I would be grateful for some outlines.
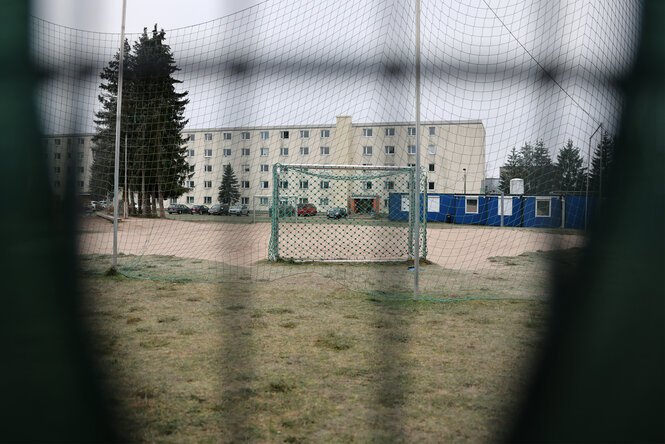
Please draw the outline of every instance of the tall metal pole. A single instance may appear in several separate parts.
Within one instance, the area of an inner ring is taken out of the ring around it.
[[[118,83],[116,121],[115,148],[114,177],[114,195],[113,204],[114,208],[113,221],[113,269],[117,269],[117,237],[118,215],[118,192],[119,172],[120,150],[121,109],[122,105],[123,66],[124,56],[124,38],[125,28],[126,0],[123,0],[121,28],[119,60]]]
[[[467,182],[467,172],[466,168],[463,168],[463,180],[464,186],[463,191],[464,189],[464,195],[466,195],[467,191],[467,186],[466,188]]]
[[[126,219],[128,216],[128,199],[127,176],[128,152],[127,140],[128,142],[128,136],[126,131],[125,136],[125,145],[124,168],[124,197],[123,199],[124,203],[123,207],[124,211],[123,215]]]
[[[603,125],[601,123],[589,138],[588,147],[588,158],[587,179],[586,183],[585,204],[585,210],[584,229],[587,230],[588,212],[589,185],[590,180],[591,166],[591,143],[592,139],[599,129],[601,129]]]
[[[420,164],[420,137],[421,133],[420,122],[420,0],[415,0],[415,23],[416,29],[415,70],[415,84],[416,120],[416,147],[415,178],[415,192],[416,196],[413,210],[415,215],[414,228],[415,233],[414,240],[414,299],[418,299],[419,293],[419,267],[420,245],[420,187],[421,183]]]

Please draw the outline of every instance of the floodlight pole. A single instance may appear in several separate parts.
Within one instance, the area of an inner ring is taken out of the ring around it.
[[[415,21],[416,33],[415,42],[416,46],[415,51],[415,98],[416,108],[415,112],[416,122],[416,150],[415,173],[415,192],[416,196],[413,210],[415,215],[414,228],[415,233],[414,242],[414,300],[418,300],[419,290],[419,267],[420,245],[420,187],[421,183],[420,166],[420,136],[421,132],[420,123],[420,59],[420,0],[415,0]]]
[[[123,74],[124,44],[126,5],[126,0],[123,1],[121,27],[118,78],[117,104],[116,117],[115,146],[114,177],[114,195],[113,204],[114,208],[113,219],[113,269],[117,269],[117,238],[118,216],[118,192],[119,172],[120,150],[120,138],[121,118],[122,96]]]

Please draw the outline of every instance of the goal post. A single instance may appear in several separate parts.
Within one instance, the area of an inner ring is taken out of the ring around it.
[[[268,258],[272,261],[328,261],[375,262],[412,260],[414,256],[415,216],[411,210],[415,207],[416,195],[421,195],[420,257],[425,258],[427,253],[425,208],[426,202],[426,175],[422,172],[419,186],[415,182],[415,166],[330,165],[306,164],[274,164],[273,169],[273,191],[269,212],[271,223],[271,233]]]

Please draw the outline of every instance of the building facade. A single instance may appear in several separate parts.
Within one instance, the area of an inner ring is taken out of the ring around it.
[[[241,202],[262,211],[267,211],[274,186],[272,166],[277,164],[368,165],[408,166],[415,165],[416,135],[414,122],[353,123],[350,116],[337,116],[336,124],[222,128],[187,130],[182,133],[187,139],[187,155],[194,174],[186,185],[190,191],[167,203],[201,204],[212,205],[216,203],[225,165],[231,165],[238,180]],[[427,176],[427,193],[463,193],[465,189],[468,194],[482,193],[485,174],[485,130],[481,121],[434,121],[421,123],[421,165]],[[60,135],[47,137],[48,155],[52,162],[51,182],[56,193],[63,192],[67,167],[76,167],[76,185],[80,192],[90,192],[90,168],[92,164],[91,134],[81,135]],[[296,191],[292,189],[291,193],[307,201],[307,191]],[[318,210],[323,211],[337,203],[329,202]]]

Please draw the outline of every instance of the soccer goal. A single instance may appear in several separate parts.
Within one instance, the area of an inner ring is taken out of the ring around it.
[[[421,258],[425,258],[427,253],[425,208],[427,178],[421,171],[420,185],[416,185],[415,167],[395,166],[274,164],[273,169],[274,188],[269,212],[271,221],[271,235],[269,247],[269,259],[273,261],[321,261],[376,262],[410,260],[414,258],[416,236],[420,235],[419,249]],[[415,226],[416,219],[413,210],[417,193],[421,196],[421,217],[417,234]]]

